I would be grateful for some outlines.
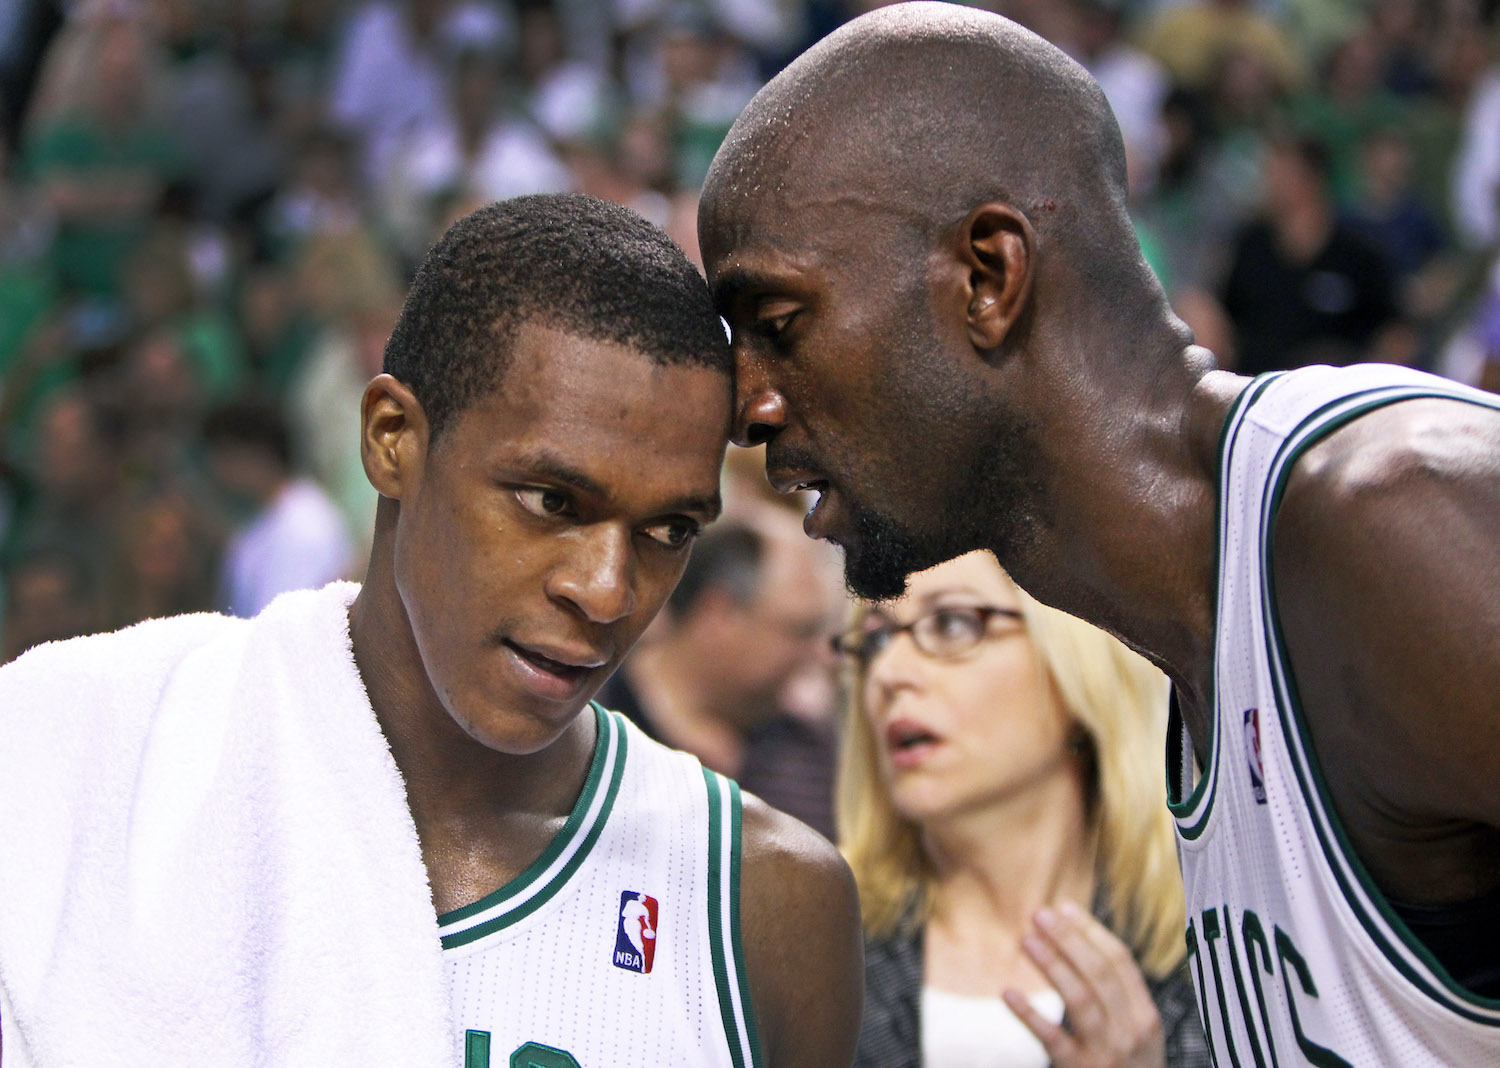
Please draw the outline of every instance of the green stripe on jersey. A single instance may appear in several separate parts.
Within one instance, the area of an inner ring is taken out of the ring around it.
[[[618,716],[591,702],[596,718],[595,750],[585,784],[566,823],[541,855],[520,875],[484,898],[438,917],[442,948],[447,949],[467,944],[526,918],[554,897],[584,861],[603,830],[620,787],[627,756],[627,736]]]
[[[738,784],[705,768],[703,772],[708,795],[709,821],[709,872],[708,879],[709,935],[714,973],[724,1031],[734,1068],[761,1068],[763,1063],[745,966],[740,927],[741,798]]]

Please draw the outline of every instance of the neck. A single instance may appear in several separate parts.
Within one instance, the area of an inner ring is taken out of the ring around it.
[[[745,742],[723,715],[715,714],[717,698],[700,676],[701,666],[707,660],[668,638],[637,649],[622,669],[650,719],[652,727],[665,744],[691,753],[711,769],[732,777],[737,775],[743,762]]]
[[[991,997],[1008,986],[1032,993],[1053,985],[1024,954],[1023,940],[1032,930],[1037,910],[1070,902],[1088,910],[1094,891],[1094,849],[1084,810],[1080,773],[1071,763],[1066,770],[1016,796],[969,813],[928,823],[924,828],[924,845],[936,871],[924,950],[926,982],[937,988],[967,995]]]
[[[1021,794],[976,810],[929,822],[923,826],[923,847],[935,866],[934,913],[945,926],[969,925],[1008,932],[1017,938],[1028,930],[1037,909],[1071,900],[1088,909],[1094,886],[1094,851],[1078,775],[1070,769]]]
[[[1102,381],[1041,429],[1039,444],[1048,478],[1047,519],[1041,536],[1017,560],[1001,559],[1018,583],[1040,600],[1110,630],[1159,666],[1190,694],[1206,693],[1211,676],[1216,585],[1215,537],[1218,435],[1230,404],[1245,380],[1211,369],[1212,356],[1204,350],[1188,346],[1152,374],[1128,382]],[[1142,362],[1117,360],[1116,365],[1142,367]],[[1078,393],[1076,372],[1070,390]]]
[[[472,738],[458,723],[437,695],[427,675],[392,569],[392,535],[379,521],[366,582],[350,610],[350,631],[355,661],[377,718],[405,784],[408,801],[433,881],[435,899],[452,907],[481,895],[517,873],[539,853],[575,804],[590,766],[595,735],[595,719],[585,710],[552,743],[538,752],[523,754],[500,752]],[[444,900],[444,889],[456,881],[455,900]]]

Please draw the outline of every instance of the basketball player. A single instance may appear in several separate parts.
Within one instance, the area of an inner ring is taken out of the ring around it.
[[[848,870],[822,838],[590,702],[677,583],[696,533],[714,517],[732,399],[727,350],[703,280],[664,234],[627,210],[582,196],[541,196],[493,204],[458,222],[426,257],[362,406],[364,468],[381,495],[366,581],[282,596],[253,621],[188,616],[33,651],[0,676],[0,1003],[4,1064],[462,1064],[467,1068],[848,1064],[860,1014],[858,911]],[[28,829],[55,808],[59,826],[42,835]]]
[[[1500,418],[1495,398],[1398,368],[1312,369],[1253,382],[1220,371],[1171,311],[1132,234],[1120,137],[1098,86],[1057,49],[1000,17],[954,5],[911,2],[859,17],[801,57],[755,97],[718,153],[701,202],[700,237],[716,298],[732,329],[737,371],[737,439],[766,443],[768,475],[777,488],[819,490],[805,529],[844,547],[848,584],[866,597],[899,594],[907,574],[974,548],[987,548],[1035,596],[1118,633],[1172,675],[1180,718],[1169,747],[1184,773],[1171,782],[1189,910],[1188,943],[1206,1029],[1221,1066],[1500,1064],[1500,636]]]

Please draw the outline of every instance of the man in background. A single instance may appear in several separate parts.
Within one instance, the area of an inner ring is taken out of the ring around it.
[[[725,520],[699,539],[684,574],[652,632],[600,694],[601,703],[624,712],[656,739],[694,754],[706,765],[737,780],[742,787],[831,837],[831,786],[834,745],[831,708],[790,708],[802,687],[813,687],[830,669],[826,637],[836,628],[834,599],[822,550],[803,536],[793,517],[780,511],[763,510],[753,521]],[[831,701],[833,688],[825,685],[821,692]]]
[[[278,408],[270,404],[242,399],[213,410],[205,421],[203,433],[209,469],[226,496],[249,516],[226,547],[221,582],[223,603],[232,614],[246,618],[255,616],[279,594],[291,589],[312,589],[350,575],[354,565],[352,540],[339,511],[319,484],[294,472],[290,432]]]

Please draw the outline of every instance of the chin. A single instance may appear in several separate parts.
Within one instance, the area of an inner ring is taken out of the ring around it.
[[[527,709],[519,702],[512,701],[504,705],[489,705],[490,709],[504,707],[511,710],[504,712],[489,711],[471,718],[455,712],[453,719],[473,741],[495,752],[517,756],[528,756],[546,749],[557,741],[588,706],[587,698],[575,705],[564,708],[554,705],[541,709]]]

